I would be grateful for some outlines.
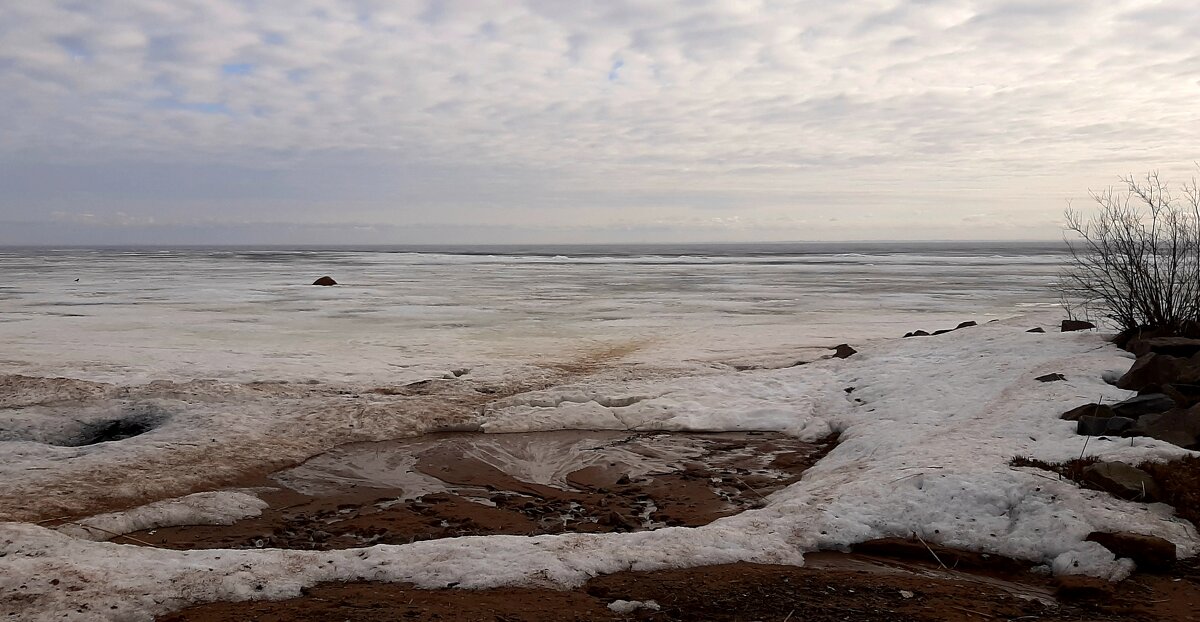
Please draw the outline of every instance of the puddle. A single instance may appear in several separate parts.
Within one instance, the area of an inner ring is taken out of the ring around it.
[[[335,549],[469,535],[636,531],[672,526],[696,526],[761,505],[767,495],[794,482],[832,447],[833,440],[810,444],[776,433],[640,433],[593,431],[562,431],[524,434],[451,433],[405,440],[344,445],[253,484],[272,487],[260,497],[271,505],[260,516],[227,525],[171,527],[131,533],[132,539],[167,548],[252,548]]]

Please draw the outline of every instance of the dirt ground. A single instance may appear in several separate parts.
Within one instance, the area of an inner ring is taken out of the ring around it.
[[[599,577],[574,590],[511,588],[479,591],[459,590],[419,590],[407,585],[368,583],[323,584],[312,588],[299,598],[274,602],[216,603],[190,608],[159,618],[159,622],[280,622],[294,620],[376,622],[399,620],[440,620],[534,622],[574,620],[749,621],[853,621],[870,622],[1010,620],[1014,622],[1139,620],[1168,622],[1200,620],[1200,574],[1194,564],[1180,566],[1167,575],[1139,574],[1115,586],[1101,583],[1062,587],[1052,578],[1030,572],[1018,562],[997,559],[964,569],[947,570],[932,561],[871,554],[823,552],[807,555],[805,567],[737,564],[653,572],[625,572]],[[618,601],[654,601],[658,609],[643,608],[623,614],[608,607]],[[954,552],[941,549],[939,557],[951,558]]]

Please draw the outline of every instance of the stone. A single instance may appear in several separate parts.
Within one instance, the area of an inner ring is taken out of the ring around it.
[[[1040,327],[1036,327],[1025,331],[1028,333],[1045,333],[1044,329]]]
[[[1077,421],[1084,416],[1091,416],[1099,418],[1108,418],[1116,415],[1109,406],[1096,403],[1091,403],[1070,410],[1062,414],[1060,418],[1064,420]]]
[[[1040,382],[1044,382],[1065,381],[1066,377],[1060,373],[1051,373],[1053,374],[1048,374],[1037,377],[1034,379]]]
[[[916,330],[918,331],[913,331],[905,334],[903,337],[907,338],[910,337],[918,337],[929,336],[929,333],[923,330]]]
[[[833,356],[836,358],[844,359],[856,353],[856,350],[847,344],[842,343],[834,347],[835,352]]]
[[[1189,408],[1200,403],[1200,385],[1183,383],[1173,383],[1162,386],[1163,393],[1172,399],[1176,405],[1182,408]]]
[[[313,285],[320,286],[332,286],[337,285],[337,282],[332,278],[328,276],[322,276],[312,283]]]
[[[1113,337],[1111,341],[1121,349],[1127,349],[1130,342],[1139,339],[1167,336],[1171,334],[1165,329],[1157,328],[1146,325],[1142,325],[1133,328],[1125,329]]]
[[[1178,380],[1184,361],[1176,357],[1151,353],[1138,357],[1131,367],[1117,382],[1116,386],[1123,389],[1138,391],[1149,388],[1157,388]]]
[[[1135,419],[1120,416],[1100,417],[1085,415],[1078,419],[1077,426],[1077,434],[1089,436],[1119,436],[1137,423]]]
[[[1090,322],[1079,320],[1071,320],[1067,319],[1062,321],[1061,326],[1061,332],[1068,332],[1091,329],[1095,328],[1094,324]]]
[[[1084,540],[1098,543],[1113,553],[1116,557],[1132,559],[1137,565],[1139,570],[1150,570],[1159,571],[1169,569],[1177,560],[1177,548],[1175,544],[1161,537],[1127,532],[1101,532],[1097,531],[1089,534]]]
[[[1148,473],[1123,462],[1099,462],[1083,468],[1082,477],[1083,481],[1099,489],[1126,500],[1152,502],[1160,498],[1158,486]]]
[[[1175,408],[1176,402],[1165,394],[1159,393],[1150,393],[1143,395],[1139,395],[1115,404],[1111,406],[1114,415],[1136,419],[1144,415],[1161,413]]]
[[[1200,339],[1167,336],[1163,337],[1137,338],[1128,342],[1126,349],[1139,357],[1149,353],[1163,354],[1185,358],[1190,358],[1200,353]]]
[[[977,323],[974,321],[966,321],[957,325],[955,330],[970,327],[977,326]]]
[[[936,330],[931,334],[935,336],[937,335],[941,335],[952,331],[954,329],[939,329],[941,330]]]
[[[1164,413],[1145,415],[1139,418],[1135,426],[1127,432],[1126,436],[1145,436],[1168,442],[1187,449],[1197,448],[1200,444],[1200,405],[1185,409],[1173,409]]]

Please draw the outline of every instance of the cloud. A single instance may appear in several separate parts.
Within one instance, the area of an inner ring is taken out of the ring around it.
[[[1053,237],[1064,202],[1131,170],[1185,171],[1198,156],[1200,71],[1200,14],[1185,0],[1158,2],[866,1],[857,3],[721,1],[566,3],[550,0],[402,3],[387,1],[96,0],[87,3],[46,1],[0,6],[0,180],[0,220],[40,221],[56,210],[183,221],[197,210],[234,224],[249,213],[262,222],[460,223],[483,221],[533,230],[587,223],[594,227],[663,227],[646,213],[667,210],[673,218],[720,219],[714,229],[734,233],[762,214],[788,214],[799,220],[854,222],[883,237],[926,237],[929,230],[970,237],[987,221],[1018,237]],[[919,219],[903,214],[915,205],[924,208]]]

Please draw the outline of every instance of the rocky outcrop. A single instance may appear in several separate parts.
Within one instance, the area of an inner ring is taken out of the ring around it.
[[[1128,558],[1133,560],[1140,570],[1166,570],[1174,564],[1177,558],[1177,548],[1175,544],[1160,537],[1128,532],[1101,532],[1097,531],[1089,534],[1084,540],[1098,543],[1119,558]]]

